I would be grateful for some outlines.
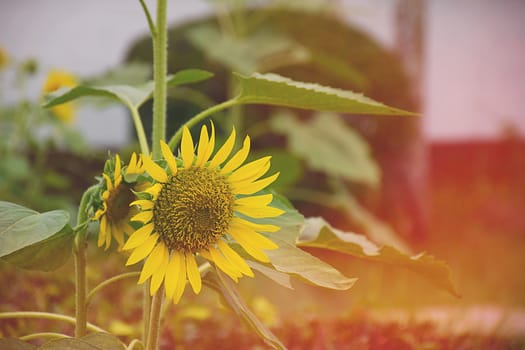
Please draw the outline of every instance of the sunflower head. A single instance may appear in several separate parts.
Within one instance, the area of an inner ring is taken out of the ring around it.
[[[78,85],[76,77],[70,73],[65,71],[59,70],[51,70],[48,74],[44,83],[42,90],[42,95],[48,94],[63,87],[73,87]],[[60,120],[65,123],[69,123],[73,120],[75,112],[75,106],[71,103],[65,103],[51,108],[52,113]]]
[[[125,235],[129,235],[133,230],[129,223],[131,217],[137,212],[135,207],[131,204],[135,199],[134,191],[139,188],[141,184],[126,181],[127,176],[141,172],[142,164],[141,159],[133,152],[129,163],[124,169],[118,154],[106,162],[102,176],[103,179],[101,184],[103,189],[99,203],[99,208],[95,213],[93,219],[99,221],[100,225],[97,245],[100,247],[104,245],[106,250],[110,246],[112,237],[116,240],[120,249],[123,245]]]
[[[253,276],[252,271],[242,256],[246,255],[253,259],[265,262],[270,261],[264,251],[277,248],[276,244],[264,236],[261,232],[273,232],[280,230],[278,226],[258,223],[253,219],[276,217],[284,212],[271,206],[272,194],[256,194],[277,179],[278,173],[261,179],[270,168],[270,157],[265,157],[245,164],[250,148],[250,138],[246,137],[240,150],[231,155],[236,136],[234,130],[225,142],[215,153],[215,133],[213,123],[209,134],[206,126],[202,127],[196,153],[192,137],[188,129],[184,127],[179,160],[165,142],[161,142],[162,159],[156,161],[144,156],[144,169],[152,178],[152,186],[146,189],[142,198],[134,202],[140,207],[140,212],[131,219],[144,224],[131,235],[123,249],[132,251],[126,265],[145,260],[139,280],[139,284],[151,278],[150,291],[153,295],[164,282],[167,297],[178,303],[188,280],[196,294],[200,291],[202,283],[197,261],[208,260],[236,281],[244,275]],[[232,243],[243,248],[232,248]]]

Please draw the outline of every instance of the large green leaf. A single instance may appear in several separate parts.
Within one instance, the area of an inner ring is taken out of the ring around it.
[[[223,65],[231,70],[249,74],[262,69],[269,64],[273,69],[276,65],[280,65],[292,62],[303,61],[308,59],[308,54],[305,49],[297,45],[290,39],[284,36],[268,31],[262,31],[256,32],[242,38],[234,37],[225,33],[221,33],[216,26],[208,25],[202,25],[188,29],[186,35],[192,44],[207,55],[211,59]],[[270,59],[273,55],[274,59]]]
[[[152,96],[155,84],[151,81],[146,83],[138,85],[113,85],[91,86],[81,85],[71,88],[67,88],[61,89],[46,96],[46,102],[43,107],[51,107],[83,97],[91,96],[92,97],[105,97],[122,103],[130,109],[137,109]],[[173,87],[181,85],[199,82],[210,78],[213,74],[206,71],[197,69],[189,69],[180,71],[175,74],[168,77],[167,82],[168,87]]]
[[[215,269],[215,271],[207,274],[206,275],[203,280],[205,284],[219,292],[228,306],[258,334],[265,343],[275,349],[287,349],[279,340],[257,317],[247,306],[238,292],[236,286],[229,277],[222,273],[219,269]]]
[[[426,278],[437,287],[445,290],[455,296],[460,296],[452,282],[450,269],[445,262],[437,259],[430,255],[423,253],[413,256],[406,255],[391,247],[387,246],[379,247],[367,239],[365,236],[348,232],[343,232],[332,227],[323,218],[308,218],[297,241],[298,247],[311,247],[327,249],[348,254],[357,258],[384,263],[400,267],[406,268],[415,272]]]
[[[240,92],[237,98],[238,103],[251,104],[264,104],[306,109],[346,113],[363,114],[396,115],[410,115],[415,116],[417,114],[385,105],[362,95],[351,91],[338,89],[319,85],[319,84],[300,82],[274,74],[263,74],[255,73],[249,76],[245,76],[240,74],[236,74],[240,83]]]
[[[92,333],[94,334],[89,334],[79,339],[70,338],[54,340],[48,342],[41,346],[38,350],[64,350],[68,349],[83,350],[125,350],[126,346],[115,336],[107,333]]]
[[[67,211],[61,210],[56,210],[44,213],[40,213],[25,207],[10,202],[0,201],[0,258],[45,240],[60,232],[67,224],[69,220],[69,215]]]
[[[0,338],[0,350],[37,350],[37,346],[34,345],[29,343],[24,342],[18,339],[12,338]]]
[[[280,285],[286,288],[290,289],[294,289],[291,283],[290,275],[277,271],[273,267],[269,267],[264,264],[250,260],[247,260],[247,264],[253,269],[259,272]]]
[[[55,270],[67,262],[72,253],[72,249],[75,236],[72,233],[72,228],[67,224],[61,231],[50,237],[44,240],[21,249],[1,258],[2,259],[20,268],[31,270],[46,271],[51,271]]]
[[[380,183],[380,169],[372,157],[370,149],[366,141],[336,114],[328,112],[321,112],[304,121],[298,121],[291,113],[283,112],[274,116],[271,120],[271,126],[274,131],[288,135],[288,147],[292,153],[303,159],[312,169],[321,171],[333,176],[375,187]]]

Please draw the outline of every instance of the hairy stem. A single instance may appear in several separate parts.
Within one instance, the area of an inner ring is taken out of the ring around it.
[[[102,282],[92,289],[89,293],[86,298],[86,306],[89,306],[90,303],[95,294],[103,288],[115,282],[125,279],[139,276],[140,272],[128,272],[130,273],[125,273],[114,276]]]
[[[140,149],[142,154],[149,155],[149,149],[143,125],[139,114],[137,108],[131,107],[130,108],[130,109],[135,128],[139,142]]]
[[[153,158],[159,158],[161,154],[160,144],[159,141],[165,139],[166,119],[166,101],[167,85],[166,81],[167,65],[167,26],[166,22],[167,12],[167,0],[157,0],[157,19],[155,35],[153,39],[154,88],[153,101],[153,117],[152,142]]]

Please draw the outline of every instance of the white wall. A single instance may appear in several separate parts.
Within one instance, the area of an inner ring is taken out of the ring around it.
[[[505,123],[513,124],[525,136],[525,0],[428,0],[427,65],[424,132],[432,140],[467,138],[498,138]],[[37,58],[45,70],[54,67],[68,69],[82,76],[98,73],[121,63],[130,41],[147,31],[147,25],[138,0],[40,0],[0,0],[0,44],[16,59]],[[392,45],[393,12],[396,0],[340,0],[352,22],[364,28],[386,45]],[[81,111],[76,122],[90,142],[107,145],[119,145],[126,141],[128,119],[123,110],[117,108],[103,112],[91,109]],[[169,0],[169,23],[195,17],[209,10],[208,2],[201,0]],[[38,96],[40,84],[30,87],[32,95]],[[154,8],[155,0],[146,1]],[[105,125],[101,129],[92,125]]]

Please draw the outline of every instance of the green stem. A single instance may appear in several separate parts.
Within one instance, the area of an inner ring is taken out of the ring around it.
[[[137,339],[133,339],[126,348],[126,350],[132,350],[136,348],[136,347],[141,350],[145,348],[144,347],[143,343],[139,340]]]
[[[153,39],[154,82],[153,107],[152,147],[154,160],[161,157],[160,140],[165,140],[166,118],[166,97],[167,85],[166,81],[167,65],[167,26],[166,22],[167,12],[167,0],[157,0],[157,12],[156,35]]]
[[[207,109],[201,112],[190,119],[183,125],[189,128],[194,126],[201,121],[208,117],[212,114],[224,109],[237,105],[241,103],[235,98],[221,103]],[[183,128],[181,127],[173,136],[170,140],[168,144],[172,149],[179,144],[182,136],[182,132]]]
[[[135,128],[139,142],[140,148],[142,153],[146,155],[149,155],[149,149],[143,125],[137,108],[132,107],[128,108],[130,109]]]
[[[20,336],[19,339],[23,341],[26,341],[34,339],[43,338],[49,338],[53,339],[62,338],[70,338],[69,336],[61,333],[49,332],[39,332],[41,333],[37,333],[29,334],[24,336]]]
[[[149,291],[150,287],[150,284],[151,283],[147,282],[143,284],[143,311],[142,309],[143,317],[143,337],[142,342],[143,344],[147,344],[148,335],[150,324],[151,302],[152,301],[150,295]]]
[[[87,306],[86,302],[87,286],[86,270],[87,254],[86,250],[87,246],[86,234],[88,217],[88,209],[87,207],[90,201],[92,193],[94,192],[96,187],[94,185],[85,191],[81,199],[77,219],[77,226],[80,229],[76,232],[74,252],[75,272],[75,314],[76,320],[75,337],[79,338],[85,335],[87,326]]]
[[[102,282],[92,289],[88,294],[86,298],[86,306],[89,306],[90,303],[95,294],[103,288],[115,282],[128,278],[135,277],[139,276],[140,272],[128,272],[130,273],[125,273],[114,276]]]
[[[147,19],[148,25],[153,39],[154,38],[156,37],[156,30],[155,25],[153,21],[150,13],[148,8],[144,1],[145,0],[139,0]]]
[[[25,318],[36,318],[52,320],[63,321],[72,324],[76,324],[76,319],[70,316],[60,314],[43,312],[19,311],[17,312],[0,312],[0,319]],[[87,322],[87,329],[94,332],[108,332],[101,328]]]
[[[164,290],[161,287],[155,294],[152,299],[151,311],[150,318],[150,322],[146,346],[146,350],[157,350],[158,346],[158,340],[160,332],[162,302]]]

